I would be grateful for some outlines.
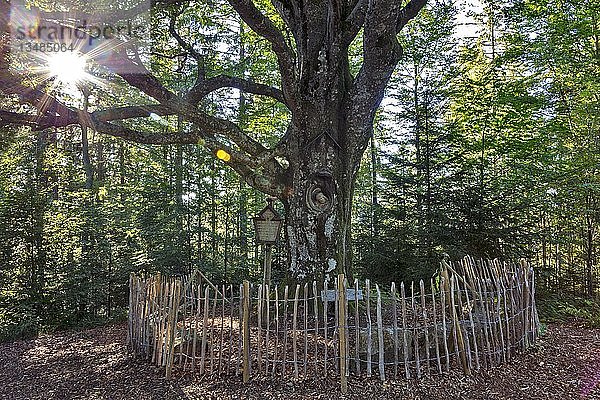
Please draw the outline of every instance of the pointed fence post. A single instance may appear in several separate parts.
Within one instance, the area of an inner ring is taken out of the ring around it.
[[[348,339],[346,329],[346,299],[345,278],[344,274],[339,274],[337,278],[338,298],[339,303],[337,319],[338,317],[337,326],[338,324],[339,349],[339,367],[340,375],[341,393],[346,394],[348,390],[346,371],[346,351],[347,347],[346,344]]]
[[[166,373],[166,378],[167,380],[171,379],[175,352],[175,343],[177,319],[181,297],[181,281],[177,279],[171,287],[171,290],[169,306],[168,323],[167,340],[165,344],[167,348]]]
[[[243,324],[242,328],[243,342],[242,344],[243,348],[242,355],[243,353],[243,382],[246,383],[249,381],[250,373],[250,343],[249,320],[250,296],[249,281],[243,281]]]

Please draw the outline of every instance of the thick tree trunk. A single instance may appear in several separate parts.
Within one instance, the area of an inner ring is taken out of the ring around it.
[[[319,280],[330,275],[341,273],[351,276],[352,255],[351,236],[351,213],[355,176],[358,169],[358,162],[344,153],[332,134],[325,131],[303,146],[295,152],[295,161],[290,167],[288,173],[288,197],[283,201],[286,209],[285,233],[289,258],[288,262],[291,274],[298,280],[315,278]]]
[[[365,64],[355,78],[351,76],[346,49],[336,47],[336,40],[323,36],[322,41],[308,41],[306,49],[300,48],[301,59],[305,64],[298,84],[292,115],[292,121],[285,138],[285,156],[289,163],[283,182],[286,189],[282,197],[286,210],[286,220],[285,233],[288,251],[288,263],[291,274],[298,280],[315,279],[320,280],[336,273],[344,273],[351,279],[352,272],[351,216],[354,185],[360,162],[372,136],[374,116],[383,96],[385,87],[402,53],[395,39],[395,33],[377,35],[371,32],[369,41],[365,42]],[[332,40],[330,47],[318,44]]]

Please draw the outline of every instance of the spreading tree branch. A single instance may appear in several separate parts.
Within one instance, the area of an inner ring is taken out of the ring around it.
[[[396,26],[396,32],[400,32],[406,24],[416,17],[418,13],[426,4],[428,0],[410,0],[406,6],[402,9],[398,16]]]
[[[270,43],[277,60],[281,77],[281,89],[242,78],[221,74],[207,79],[202,55],[178,33],[175,16],[169,20],[169,32],[182,49],[198,62],[198,78],[193,88],[184,96],[178,97],[147,69],[136,54],[132,57],[124,42],[110,48],[111,56],[94,60],[158,103],[108,109],[89,113],[69,107],[45,92],[44,88],[27,86],[8,69],[8,21],[9,1],[0,0],[0,89],[4,94],[18,96],[19,100],[37,107],[37,115],[0,111],[0,124],[21,124],[37,129],[74,125],[92,128],[101,133],[139,143],[154,144],[202,144],[213,152],[224,150],[230,154],[229,164],[252,186],[264,192],[281,197],[284,190],[277,182],[283,181],[282,170],[274,158],[288,148],[292,136],[304,134],[302,128],[315,113],[322,113],[321,122],[329,123],[343,135],[339,148],[347,151],[349,165],[359,165],[355,158],[360,157],[371,132],[374,114],[382,99],[385,88],[402,52],[395,35],[425,6],[426,0],[409,0],[404,7],[397,0],[326,0],[319,2],[292,0],[273,0],[295,40],[297,55],[283,33],[269,17],[263,14],[251,0],[227,0],[247,25]],[[248,93],[270,97],[286,105],[292,112],[292,126],[274,149],[267,149],[233,122],[202,112],[197,105],[207,95],[222,88],[235,88]],[[147,118],[153,113],[161,116],[178,115],[190,124],[191,129],[178,132],[143,132],[134,130],[117,122],[137,118]],[[347,54],[349,45],[364,28],[363,64],[354,80],[350,75]],[[183,5],[177,0],[162,0],[164,4]],[[83,48],[83,52],[93,52],[91,48]]]
[[[255,32],[266,39],[270,42],[273,50],[277,57],[280,72],[282,80],[282,87],[286,102],[291,108],[295,107],[295,88],[296,76],[293,52],[287,43],[283,34],[268,17],[263,14],[256,6],[252,0],[228,0],[229,4],[233,7],[247,25]]]
[[[401,9],[397,3],[382,0],[371,0],[365,15],[364,30],[364,41],[363,45],[364,61],[356,77],[346,106],[350,116],[348,124],[352,130],[351,134],[359,144],[359,153],[372,134],[372,124],[375,111],[379,106],[383,98],[386,86],[402,54],[402,49],[396,38],[399,29],[403,28],[418,12],[426,4],[426,0],[412,0]]]
[[[92,122],[94,129],[100,133],[142,144],[201,144],[206,147],[215,154],[220,150],[226,151],[231,157],[226,163],[243,177],[246,182],[251,186],[263,192],[280,198],[284,192],[284,187],[278,181],[275,174],[264,175],[259,172],[257,162],[242,153],[218,140],[213,135],[203,133],[197,129],[191,132],[165,133],[155,133],[151,134],[143,133],[118,125],[96,120]]]
[[[197,73],[199,81],[203,81],[206,76],[206,72],[204,56],[197,51],[192,44],[189,43],[181,37],[177,31],[176,26],[176,20],[178,15],[175,15],[170,18],[169,25],[169,31],[171,36],[175,38],[179,45],[181,47],[196,60],[197,64]]]
[[[51,122],[48,117],[41,117],[36,115],[17,113],[6,111],[0,110],[0,126],[13,125],[23,125],[33,127],[37,127],[41,124],[51,124],[56,120],[52,117]]]
[[[235,88],[248,93],[270,97],[286,105],[286,101],[282,91],[276,88],[266,85],[254,82],[250,80],[226,75],[222,74],[199,82],[192,88],[188,94],[187,99],[191,104],[196,104],[208,94],[222,88]]]
[[[348,47],[356,37],[364,24],[369,2],[368,0],[358,0],[354,5],[350,13],[345,20],[344,23],[343,44]]]
[[[109,109],[96,111],[91,114],[93,119],[100,121],[106,122],[118,120],[122,120],[136,118],[148,117],[152,114],[163,116],[172,115],[176,114],[176,110],[166,105],[158,104],[151,104],[148,105],[120,107]]]

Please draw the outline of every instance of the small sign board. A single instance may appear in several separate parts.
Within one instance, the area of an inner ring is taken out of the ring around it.
[[[321,290],[321,298],[324,303],[325,300],[330,301],[335,301],[337,297],[337,290]],[[349,301],[356,301],[356,294],[355,289],[349,287],[346,291],[346,299]],[[358,291],[358,300],[363,300],[363,292],[360,288]]]
[[[261,241],[271,243],[275,243],[278,239],[281,223],[272,221],[255,220],[255,226],[257,237]]]

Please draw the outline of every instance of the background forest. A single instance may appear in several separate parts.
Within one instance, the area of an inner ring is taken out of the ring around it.
[[[586,0],[534,0],[484,1],[475,7],[443,0],[431,2],[400,36],[405,51],[377,118],[375,134],[363,160],[355,195],[353,229],[355,272],[382,283],[432,276],[445,253],[454,260],[465,255],[505,259],[526,257],[536,265],[538,289],[545,296],[548,315],[564,313],[593,315],[593,298],[600,295],[598,258],[600,211],[600,3]],[[255,244],[251,218],[265,205],[265,196],[251,189],[201,146],[155,146],[134,144],[76,128],[34,132],[0,126],[0,340],[31,335],[43,330],[93,324],[123,317],[127,303],[129,272],[181,274],[199,268],[216,283],[261,279],[261,251]],[[179,29],[193,31],[212,61],[212,71],[241,71],[245,76],[277,81],[275,62],[265,43],[237,21],[222,26],[223,7],[206,7],[203,30],[188,26],[183,15]],[[204,107],[229,114],[264,143],[276,142],[287,124],[286,112],[269,100],[230,90],[225,101],[206,103]],[[157,33],[154,39],[161,53],[153,57],[152,71],[184,89],[192,85],[189,72],[179,66],[178,48],[168,41],[168,33]],[[69,94],[84,105],[91,96],[108,104],[118,104],[124,95],[107,83]],[[273,261],[273,276],[283,278],[286,270],[285,249],[276,248]],[[180,120],[155,117],[156,130],[177,130]]]

